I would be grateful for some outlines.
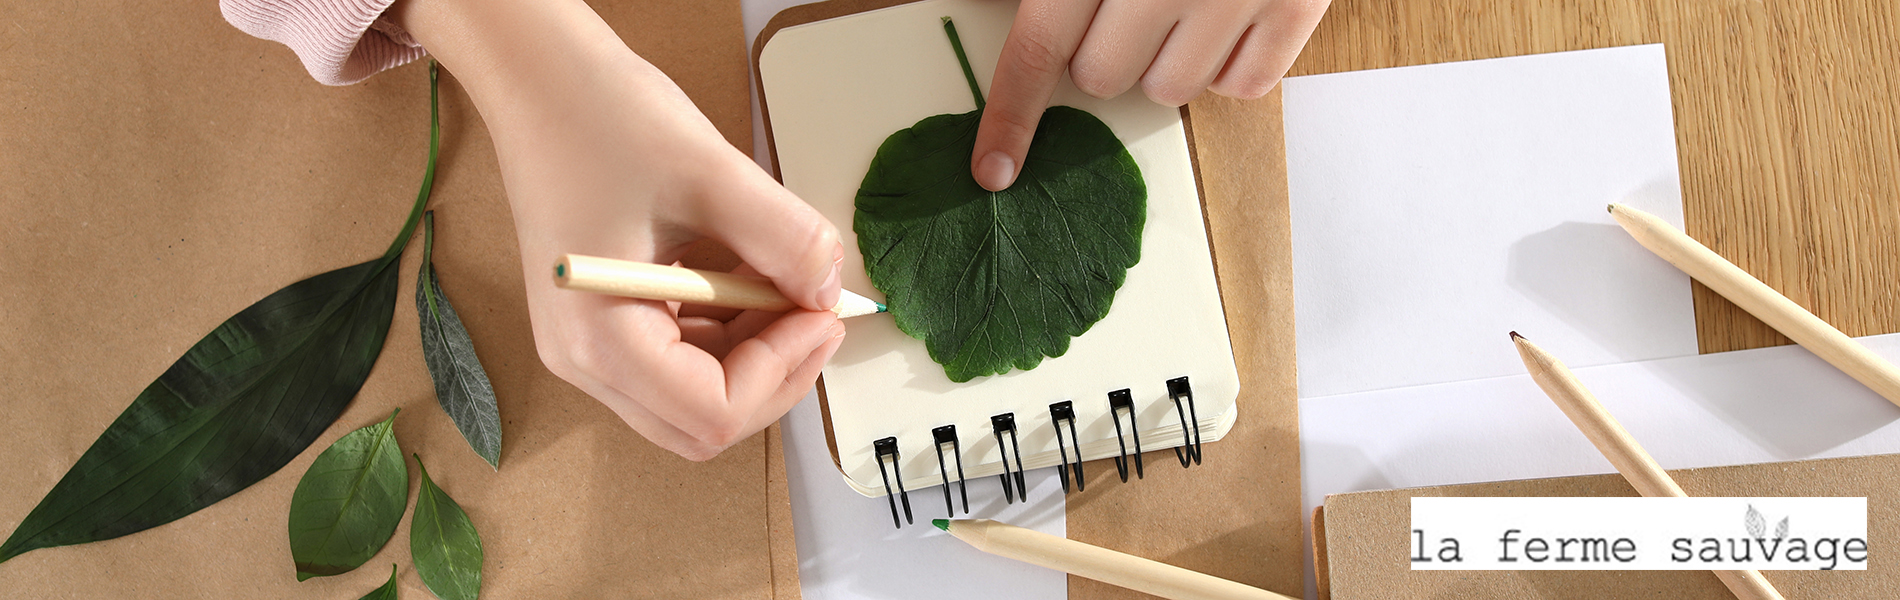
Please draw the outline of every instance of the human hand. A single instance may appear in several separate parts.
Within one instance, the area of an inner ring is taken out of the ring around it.
[[[999,59],[977,135],[971,163],[974,178],[985,188],[997,192],[1015,182],[1040,119],[1065,69],[1080,90],[1098,98],[1116,97],[1139,83],[1149,99],[1167,106],[1182,106],[1206,89],[1234,98],[1257,99],[1272,90],[1293,62],[1327,7],[1329,0],[1023,0]]]
[[[732,147],[666,76],[637,56],[581,0],[405,0],[392,9],[399,22],[464,83],[491,131],[515,219],[536,346],[547,368],[611,408],[637,432],[662,447],[693,460],[707,459],[777,420],[809,390],[820,369],[842,341],[844,327],[828,309],[837,303],[842,249],[835,227]],[[787,313],[724,313],[679,305],[555,289],[549,270],[561,254],[570,252],[666,264],[676,262],[693,242],[708,237],[734,250],[748,272],[768,277],[801,308]]]

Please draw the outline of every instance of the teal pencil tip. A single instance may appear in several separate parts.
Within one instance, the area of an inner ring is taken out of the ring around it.
[[[561,277],[565,276],[565,264],[557,264],[555,267],[555,273],[556,277]]]
[[[884,313],[889,312],[888,306],[886,304],[879,302],[873,302],[876,304],[878,313]]]
[[[939,529],[947,532],[949,529],[949,521],[946,519],[933,519],[932,524]]]

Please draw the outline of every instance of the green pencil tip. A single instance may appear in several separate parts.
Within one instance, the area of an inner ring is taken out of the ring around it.
[[[946,519],[933,519],[932,524],[939,529],[947,532],[949,529],[949,521]]]
[[[555,267],[555,273],[556,277],[564,277],[565,268],[565,264],[557,264]]]
[[[877,308],[877,313],[884,313],[889,312],[888,306],[886,304],[879,302],[874,302]]]

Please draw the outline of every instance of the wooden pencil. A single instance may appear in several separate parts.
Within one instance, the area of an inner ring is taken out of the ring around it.
[[[1540,387],[1643,497],[1687,497],[1685,493],[1618,423],[1562,362],[1515,332],[1511,332],[1511,337],[1532,378]],[[1714,570],[1714,574],[1741,600],[1783,600],[1781,596],[1757,570]]]
[[[1648,213],[1620,204],[1611,204],[1608,209],[1616,221],[1642,245],[1711,289],[1873,390],[1894,404],[1900,405],[1900,369],[1870,351],[1866,347],[1668,223]]]
[[[589,292],[652,300],[673,301],[708,306],[749,310],[784,311],[796,308],[768,279],[725,273],[565,253],[554,266],[554,280],[557,287]],[[841,318],[886,312],[886,306],[847,290],[841,290],[839,302],[832,310]]]
[[[987,519],[936,519],[932,524],[981,551],[1173,600],[1292,600],[1290,597],[1202,573],[1060,537]]]

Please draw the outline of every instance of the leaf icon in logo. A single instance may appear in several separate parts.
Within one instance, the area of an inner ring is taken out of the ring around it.
[[[1748,507],[1745,517],[1745,525],[1750,536],[1758,539],[1765,538],[1765,520],[1761,514],[1750,504]]]
[[[1778,524],[1776,529],[1775,540],[1785,539],[1788,535],[1789,529],[1789,517],[1784,517]]]

